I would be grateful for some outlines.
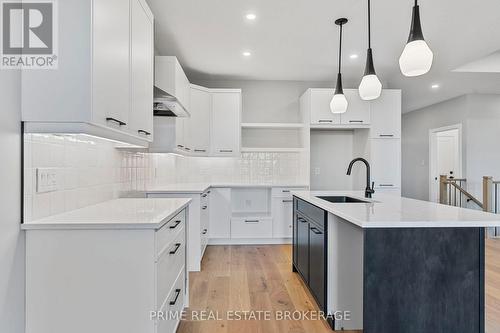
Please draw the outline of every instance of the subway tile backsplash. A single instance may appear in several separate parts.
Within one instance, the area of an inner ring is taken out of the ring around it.
[[[242,153],[240,158],[208,157],[185,157],[173,154],[152,154],[128,151],[116,148],[117,142],[84,135],[24,134],[24,221],[30,221],[124,196],[133,195],[145,190],[149,184],[164,184],[194,182],[245,183],[307,183],[307,171],[301,159],[301,153]],[[57,186],[50,192],[37,193],[37,172],[38,168],[48,168],[55,173]]]

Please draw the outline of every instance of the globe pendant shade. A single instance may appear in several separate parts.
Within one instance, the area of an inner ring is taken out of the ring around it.
[[[382,85],[380,81],[377,76],[378,75],[373,74],[369,74],[364,76],[360,84],[358,91],[361,98],[362,99],[367,101],[376,99],[381,96],[382,89]]]
[[[335,94],[332,99],[330,104],[330,108],[332,113],[345,113],[348,107],[348,102],[344,94]]]
[[[400,67],[401,71],[405,76],[409,77],[413,77],[422,75],[427,73],[431,68],[433,60],[433,53],[429,47],[425,40],[414,40],[407,43],[403,51],[399,60]]]

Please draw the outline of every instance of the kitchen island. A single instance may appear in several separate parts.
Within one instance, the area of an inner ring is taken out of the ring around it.
[[[388,332],[420,333],[425,332],[484,332],[484,227],[500,226],[500,216],[492,214],[389,195],[375,194],[372,199],[365,199],[363,192],[341,191],[318,192],[310,191],[294,191],[293,269],[298,272],[315,298],[321,310],[330,313],[349,311],[349,316],[330,318],[329,322],[333,329],[362,329],[367,333]]]

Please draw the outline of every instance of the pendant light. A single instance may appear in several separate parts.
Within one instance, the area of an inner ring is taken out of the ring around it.
[[[342,84],[341,67],[342,45],[342,26],[348,22],[348,18],[340,18],[335,21],[335,24],[340,26],[340,31],[339,54],[339,69],[336,86],[335,92],[330,104],[330,108],[332,113],[345,113],[347,110],[348,102],[344,94]]]
[[[403,75],[410,77],[418,76],[428,73],[431,67],[433,60],[433,53],[425,41],[423,35],[421,25],[418,2],[415,0],[415,4],[413,8],[411,25],[409,37],[406,45],[399,60],[400,68]]]
[[[381,96],[382,89],[382,85],[376,74],[374,66],[371,45],[371,25],[370,0],[368,0],[368,46],[366,63],[364,75],[358,89],[359,94],[362,99],[367,101],[376,99]]]

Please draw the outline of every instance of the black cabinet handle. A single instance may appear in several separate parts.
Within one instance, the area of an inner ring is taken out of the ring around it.
[[[245,223],[259,223],[259,220],[245,220]]]
[[[323,232],[322,232],[318,229],[315,227],[310,227],[310,230],[316,234],[323,234]]]
[[[379,137],[394,137],[394,135],[390,134],[380,134]]]
[[[219,150],[219,152],[224,153],[232,153],[233,151],[234,150],[223,149],[221,150]]]
[[[299,217],[298,220],[299,222],[303,223],[307,223],[308,221],[304,219]]]
[[[181,291],[181,289],[175,289],[176,296],[175,296],[174,300],[169,302],[169,303],[171,306],[176,304],[176,303]]]
[[[208,192],[207,190],[207,194],[210,194],[211,193],[210,189]]]
[[[169,254],[175,254],[177,252],[181,245],[181,243],[176,243],[175,246],[174,250],[170,251]]]
[[[106,120],[106,121],[110,121],[115,122],[119,124],[119,126],[123,126],[127,125],[126,123],[117,119],[111,117],[107,117]]]
[[[191,151],[191,149],[187,147],[183,148],[187,151]]]
[[[202,149],[194,149],[195,152],[206,152],[206,150]]]
[[[290,193],[290,190],[282,190],[282,193]]]
[[[394,187],[394,185],[392,184],[379,184],[380,187]]]
[[[208,193],[207,195],[206,193],[202,195],[203,198],[207,197]]]
[[[361,120],[349,120],[349,123],[362,123],[365,121]]]
[[[205,205],[205,206],[202,207],[203,210],[205,210],[209,207]]]
[[[207,231],[207,229],[203,229],[202,233],[203,235],[207,234],[208,229]]]
[[[176,220],[174,225],[170,226],[170,229],[175,229],[181,222],[181,220]]]
[[[325,120],[321,119],[317,121],[320,123],[331,123],[334,121],[332,120]]]
[[[293,202],[293,200],[282,200],[283,203],[289,203]]]
[[[140,129],[142,130],[138,130],[139,135],[140,134],[143,134],[147,136],[150,136],[151,134],[151,133],[147,131]]]
[[[178,148],[184,148],[184,146],[182,145],[177,145]]]

